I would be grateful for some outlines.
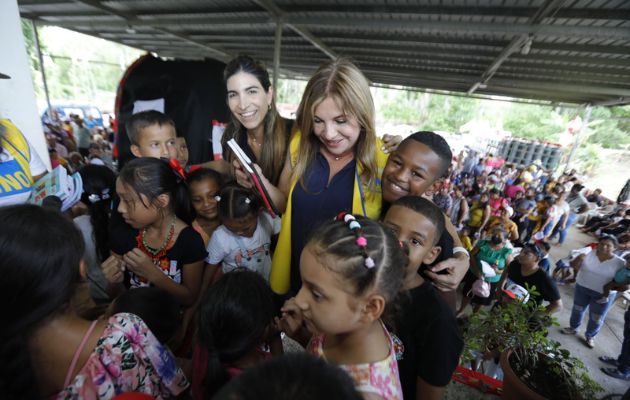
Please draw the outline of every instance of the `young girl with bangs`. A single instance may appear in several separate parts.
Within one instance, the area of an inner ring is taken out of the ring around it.
[[[201,236],[189,226],[192,221],[192,215],[188,190],[183,178],[163,160],[152,158],[139,158],[128,162],[121,171],[116,183],[116,191],[120,199],[118,210],[126,223],[135,229],[136,237],[114,243],[112,251],[120,257],[110,257],[103,265],[104,274],[109,283],[109,292],[114,296],[126,287],[131,289],[146,286],[155,286],[172,294],[182,306],[190,306],[197,300],[203,271],[203,261],[207,254]]]

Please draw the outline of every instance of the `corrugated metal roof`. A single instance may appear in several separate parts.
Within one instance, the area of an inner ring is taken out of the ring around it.
[[[280,66],[284,74],[308,76],[328,57],[345,56],[352,58],[373,82],[430,89],[516,97],[554,102],[609,105],[630,103],[630,0],[372,0],[311,0],[141,0],[119,1],[79,0],[18,0],[22,16],[44,24],[55,25],[154,52],[166,57],[228,59],[238,54],[250,54],[272,66],[276,24],[283,24]]]

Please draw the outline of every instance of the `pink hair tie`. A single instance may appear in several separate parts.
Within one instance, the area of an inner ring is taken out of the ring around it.
[[[366,247],[367,245],[367,240],[365,237],[361,236],[356,238],[356,244],[360,247]]]
[[[369,269],[375,267],[375,263],[373,259],[370,257],[366,257],[365,260],[365,267]]]

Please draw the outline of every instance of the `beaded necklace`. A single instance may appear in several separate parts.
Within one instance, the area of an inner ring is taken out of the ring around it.
[[[158,248],[154,248],[148,245],[146,238],[146,234],[147,230],[146,226],[136,238],[138,246],[138,248],[150,256],[153,261],[156,261],[160,259],[165,256],[170,247],[172,239],[174,235],[175,227],[176,216],[173,216],[168,233],[164,241]]]

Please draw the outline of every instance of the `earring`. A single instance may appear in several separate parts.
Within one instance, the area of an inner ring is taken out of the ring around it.
[[[268,106],[268,110],[271,110],[271,103],[269,103]]]

